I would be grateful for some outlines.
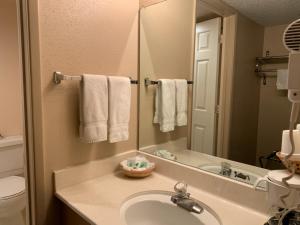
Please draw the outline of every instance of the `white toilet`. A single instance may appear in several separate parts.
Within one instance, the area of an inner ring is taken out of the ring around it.
[[[25,179],[19,175],[23,174],[24,169],[23,146],[23,140],[21,136],[14,136],[0,139],[0,225],[24,225],[25,223],[23,214],[22,214],[25,208],[26,202],[25,183]]]

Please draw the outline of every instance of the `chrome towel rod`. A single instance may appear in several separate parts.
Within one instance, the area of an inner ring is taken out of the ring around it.
[[[159,83],[159,81],[154,81],[149,79],[151,78],[145,78],[144,80],[145,86],[154,85],[160,84]],[[193,81],[191,81],[187,80],[187,84],[193,84]]]
[[[82,79],[82,75],[76,75],[70,76],[72,75],[66,75],[56,71],[56,72],[53,73],[53,80],[54,84],[59,84],[62,82],[60,81],[67,80],[76,80],[81,81]],[[130,78],[131,82],[131,84],[138,84],[138,80],[134,80]]]
[[[275,69],[256,69],[255,72],[259,74],[264,73],[277,73],[277,70]]]

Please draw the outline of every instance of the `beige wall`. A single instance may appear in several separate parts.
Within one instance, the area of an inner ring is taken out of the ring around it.
[[[165,1],[167,0],[141,0],[139,1],[140,3],[140,9],[142,7],[146,7],[150,6],[154,4],[157,4],[161,2]]]
[[[282,130],[288,129],[289,123],[289,117],[290,113],[291,105],[287,97],[287,91],[278,91],[276,87],[276,78],[267,78],[267,85],[263,85],[261,81],[260,90],[259,117],[258,125],[257,144],[257,160],[259,156],[266,155],[274,151],[279,151],[281,146],[281,140]],[[285,29],[287,25],[281,25],[279,26],[266,27],[264,33],[264,40],[263,53],[269,51],[271,56],[277,56],[289,54],[285,48],[282,43],[282,36]],[[281,65],[268,65],[268,68],[287,68],[287,64],[283,64]]]
[[[21,72],[19,56],[18,30],[16,0],[1,0],[0,5],[0,97],[1,101],[0,112],[0,133],[5,136],[22,134],[22,108],[21,85]]]
[[[96,144],[85,144],[80,142],[78,138],[78,81],[63,82],[59,87],[52,84],[52,75],[54,71],[60,71],[67,74],[80,74],[85,73],[121,75],[130,75],[133,79],[137,79],[138,49],[138,18],[139,0],[104,0],[100,1],[88,0],[75,1],[45,0],[30,0],[30,22],[31,47],[33,74],[33,83],[35,130],[35,150],[37,177],[37,204],[38,224],[59,224],[59,206],[53,195],[53,185],[52,172],[55,170],[101,158],[108,157],[120,152],[126,151],[130,149],[136,149],[137,141],[137,86],[132,85],[132,103],[130,127],[130,140],[112,145],[105,142]]]
[[[284,24],[286,25],[281,25],[275,26],[265,27],[264,34],[264,41],[263,52],[265,56],[265,52],[268,51],[270,52],[270,56],[275,56],[286,55],[289,53],[288,52],[284,46],[282,41],[283,33],[286,28],[288,24]]]
[[[221,16],[217,14],[211,10],[211,8],[201,1],[199,0],[197,0],[196,9],[196,21],[197,23],[212,19],[219,17]]]
[[[153,124],[155,91],[155,86],[145,87],[143,82],[145,77],[149,77],[153,80],[164,78],[176,78],[191,79],[192,75],[193,55],[193,40],[195,20],[195,1],[177,0],[170,0],[141,9],[140,30],[140,78],[141,82],[140,91],[140,105],[139,146],[142,147],[165,142],[182,137],[186,137],[188,132],[188,127],[176,127],[175,131],[166,133],[160,133],[159,126]],[[191,94],[192,88],[189,89]]]
[[[263,27],[240,15],[238,15],[237,26],[236,49],[235,57],[236,61],[235,71],[233,81],[232,113],[231,116],[231,127],[229,145],[229,159],[240,162],[250,164],[255,164],[256,158],[256,145],[259,103],[260,85],[260,80],[256,75],[254,71],[255,69],[255,57],[261,56],[262,52],[264,31]]]

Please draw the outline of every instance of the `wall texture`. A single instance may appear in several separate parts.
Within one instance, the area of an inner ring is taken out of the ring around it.
[[[141,0],[139,1],[140,3],[140,9],[142,7],[146,7],[150,6],[154,4],[157,4],[163,1],[167,1],[165,0]]]
[[[287,96],[287,91],[281,91],[277,90],[276,85],[276,78],[267,78],[267,83],[265,86],[261,81],[260,90],[259,117],[258,125],[257,144],[257,159],[261,156],[267,155],[274,151],[279,151],[281,147],[281,140],[282,130],[288,129],[289,125],[289,121],[291,106]],[[285,29],[287,25],[280,25],[276,26],[266,27],[264,31],[264,41],[263,52],[270,51],[270,55],[273,56],[287,55],[289,53],[285,48],[282,43],[282,36]],[[268,68],[287,68],[287,64],[283,64],[281,65],[268,65]]]
[[[255,69],[255,57],[261,56],[263,46],[264,28],[261,26],[241,15],[238,15],[237,26],[236,49],[236,63],[233,84],[233,92],[232,107],[230,139],[229,144],[229,159],[240,162],[254,165],[256,160],[256,151],[257,131],[259,104],[260,84],[260,80],[256,75],[254,71]]]
[[[18,34],[17,12],[16,1],[10,0],[2,0],[0,4],[0,97],[1,101],[0,114],[0,133],[5,136],[14,135],[22,135],[22,107],[21,70],[20,66]]]
[[[53,195],[53,183],[52,174],[55,170],[101,158],[108,157],[121,152],[137,148],[137,86],[132,85],[132,102],[130,128],[130,137],[128,141],[115,144],[109,144],[105,142],[96,144],[85,144],[80,142],[78,138],[78,127],[79,123],[78,112],[78,81],[72,81],[65,82],[57,86],[52,84],[52,75],[54,71],[60,71],[67,74],[76,74],[90,73],[95,74],[131,76],[133,79],[137,79],[138,52],[138,20],[139,0],[75,0],[67,1],[53,0],[49,1],[45,0],[40,1],[30,0],[30,27],[33,76],[33,83],[35,130],[35,147],[37,178],[37,204],[38,224],[59,224],[59,205]]]
[[[140,34],[140,78],[142,82],[147,76],[154,81],[161,78],[180,79],[191,79],[193,71],[193,55],[195,16],[195,1],[175,0],[170,0],[141,9]],[[186,137],[188,133],[188,127],[176,127],[175,131],[164,133],[160,132],[159,125],[153,124],[155,95],[155,86],[150,86],[147,88],[141,81],[140,92],[140,110],[139,143],[140,147],[148,146],[166,142],[177,139],[181,137]],[[189,90],[191,95],[192,88],[190,86]]]

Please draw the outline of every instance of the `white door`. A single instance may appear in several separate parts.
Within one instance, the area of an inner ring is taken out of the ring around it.
[[[221,18],[216,18],[204,22],[198,23],[196,27],[195,60],[194,65],[194,78],[193,101],[192,124],[192,150],[212,155],[215,153],[214,148],[216,121],[216,114],[218,91],[219,62],[220,46],[221,24]]]

